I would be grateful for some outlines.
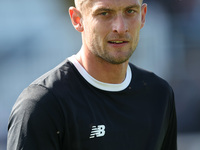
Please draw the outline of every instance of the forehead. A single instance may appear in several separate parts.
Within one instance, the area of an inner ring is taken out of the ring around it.
[[[118,7],[118,8],[122,7],[126,7],[130,5],[137,5],[141,6],[142,4],[142,0],[85,0],[85,2],[84,2],[87,10],[88,9],[92,9],[94,10],[99,8],[100,7],[110,7],[110,8],[114,7]]]

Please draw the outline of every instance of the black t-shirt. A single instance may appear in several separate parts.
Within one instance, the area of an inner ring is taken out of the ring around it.
[[[7,149],[10,150],[96,150],[176,150],[176,138],[177,134],[176,123],[176,116],[173,92],[168,83],[154,74],[138,68],[131,64],[128,66],[127,77],[123,83],[114,85],[102,83],[90,78],[80,65],[78,67],[74,58],[70,58],[72,61],[66,60],[58,66],[35,81],[27,88],[21,94],[13,107],[10,118],[8,128],[8,140]]]

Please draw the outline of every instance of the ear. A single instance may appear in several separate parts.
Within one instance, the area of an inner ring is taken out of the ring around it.
[[[76,30],[80,32],[84,32],[82,31],[84,30],[83,25],[81,21],[81,14],[79,10],[78,9],[74,7],[70,7],[69,10],[69,14],[73,25]]]
[[[147,4],[145,3],[143,3],[141,9],[141,28],[143,28],[146,20],[147,6]]]

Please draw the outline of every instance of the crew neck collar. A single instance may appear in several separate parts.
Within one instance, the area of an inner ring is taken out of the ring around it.
[[[126,76],[125,80],[122,83],[118,84],[112,84],[99,81],[92,77],[82,66],[77,60],[74,54],[73,56],[72,56],[67,59],[75,66],[75,67],[85,80],[93,86],[101,90],[113,92],[118,92],[123,90],[127,88],[129,85],[131,81],[132,77],[132,73],[129,65],[128,64]]]

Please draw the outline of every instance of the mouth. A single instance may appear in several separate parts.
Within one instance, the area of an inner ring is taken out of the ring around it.
[[[118,40],[120,41],[117,40],[115,41],[108,41],[108,43],[113,44],[121,44],[128,43],[128,41],[122,41]]]

